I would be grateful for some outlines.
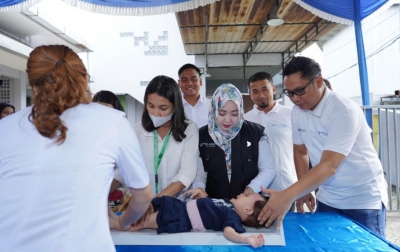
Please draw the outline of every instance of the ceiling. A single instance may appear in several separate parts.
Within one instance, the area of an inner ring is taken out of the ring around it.
[[[265,71],[269,73],[273,76],[278,73],[282,69],[278,66],[247,66],[245,74],[243,72],[243,66],[237,67],[213,67],[208,69],[207,73],[211,75],[211,77],[207,77],[206,84],[206,96],[211,96],[218,86],[224,83],[230,83],[234,85],[243,93],[248,93],[247,80],[254,74],[258,72]]]
[[[176,13],[176,16],[185,50],[188,55],[242,54],[246,63],[253,54],[259,54],[278,53],[282,54],[283,63],[290,59],[295,53],[303,50],[315,42],[320,42],[338,31],[343,26],[320,18],[290,0],[221,0],[205,6],[190,10]],[[275,17],[283,19],[285,23],[279,26],[268,26],[267,21]]]

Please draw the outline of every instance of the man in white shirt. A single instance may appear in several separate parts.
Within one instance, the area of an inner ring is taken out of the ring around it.
[[[279,227],[292,202],[297,199],[297,206],[302,210],[304,201],[310,210],[314,211],[315,201],[310,192],[319,187],[317,195],[317,212],[338,212],[360,223],[378,235],[385,236],[386,218],[386,205],[389,198],[386,190],[383,169],[371,139],[371,130],[366,121],[362,110],[356,103],[333,92],[324,86],[320,65],[313,60],[305,57],[294,57],[283,69],[285,93],[295,105],[292,112],[292,126],[294,158],[299,181],[281,192],[263,189],[264,193],[270,194],[270,199],[260,214],[260,222],[268,226],[277,218]],[[314,168],[309,171],[308,167],[309,157]]]
[[[284,190],[295,182],[297,181],[296,172],[293,157],[293,147],[291,123],[291,108],[281,105],[273,99],[276,89],[272,81],[272,76],[266,72],[259,72],[249,77],[249,91],[250,97],[255,104],[253,109],[245,114],[245,120],[257,123],[265,127],[264,131],[268,137],[269,146],[273,155],[276,170],[274,179],[268,187],[269,189],[278,190]],[[291,210],[294,210],[294,204],[292,204]]]
[[[187,118],[195,122],[199,128],[208,124],[208,115],[210,104],[210,99],[207,98],[200,94],[200,88],[202,85],[202,80],[200,77],[200,69],[192,64],[184,64],[178,71],[179,80],[178,81],[179,86],[183,94],[182,101],[183,99],[184,110]]]

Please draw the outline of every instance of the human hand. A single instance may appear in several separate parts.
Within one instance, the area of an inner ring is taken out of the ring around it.
[[[125,229],[123,229],[121,225],[120,225],[122,217],[123,216],[118,216],[111,211],[111,214],[109,211],[109,223],[110,229],[114,230],[125,231],[137,231],[141,229],[143,228],[139,226],[134,226],[132,225]]]
[[[190,195],[190,198],[193,199],[205,198],[209,196],[208,195],[203,188],[197,188],[195,189],[191,189],[186,191],[183,195],[185,198],[188,195]]]
[[[266,189],[262,186],[261,187],[262,192],[269,195],[269,199],[266,204],[261,211],[258,218],[261,224],[265,223],[265,226],[268,227],[277,219],[277,229],[279,229],[282,223],[284,217],[288,210],[289,210],[293,200],[289,197],[285,191],[277,191]]]
[[[245,191],[242,193],[247,196],[254,193],[253,189],[250,187],[246,187]]]
[[[141,218],[131,225],[131,226],[136,228],[143,229],[145,223],[149,221],[150,217],[150,216],[154,211],[153,205],[150,203],[148,208],[145,213]]]
[[[264,236],[261,232],[260,234],[256,234],[249,236],[248,235],[245,239],[246,243],[250,245],[255,248],[263,246],[265,242]]]
[[[314,213],[315,207],[315,199],[311,193],[310,193],[306,195],[298,199],[297,198],[296,204],[297,212],[301,212],[303,214],[305,213],[304,208],[304,204],[306,204],[308,208],[311,213]]]
[[[122,228],[120,227],[119,220],[118,216],[109,209],[108,214],[109,219],[109,223],[110,229],[118,230],[122,231]]]
[[[111,209],[108,209],[109,224],[110,228],[110,229],[122,231],[128,231],[130,227],[130,226],[123,227],[122,222],[122,217],[125,213],[124,211],[121,216],[117,216],[113,211],[112,213]]]

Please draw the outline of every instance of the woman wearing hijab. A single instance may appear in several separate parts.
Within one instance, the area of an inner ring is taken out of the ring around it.
[[[191,198],[205,197],[220,198],[232,198],[242,193],[247,194],[261,191],[261,185],[267,187],[273,179],[275,175],[275,168],[270,150],[267,141],[267,137],[264,133],[264,128],[258,124],[244,120],[243,98],[239,90],[231,84],[223,84],[217,88],[213,95],[209,112],[209,124],[199,129],[199,144],[200,158],[198,172],[192,188],[199,188],[186,192],[191,194]]]

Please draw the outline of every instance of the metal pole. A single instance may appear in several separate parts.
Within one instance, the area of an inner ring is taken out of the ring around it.
[[[358,60],[360,80],[361,88],[362,95],[363,105],[370,105],[370,104],[368,77],[366,59],[363,40],[361,21],[360,0],[354,0],[355,14],[355,18],[354,22],[355,30],[356,44],[357,48]],[[370,127],[372,128],[372,113],[371,109],[366,109],[366,119]]]
[[[391,197],[392,193],[391,180],[391,171],[390,152],[390,145],[389,126],[389,120],[388,109],[386,109],[385,111],[386,119],[385,117],[386,125],[386,130],[387,148],[387,157],[388,171],[387,175],[389,183],[388,181],[389,203],[389,210],[392,210],[392,206]]]
[[[245,54],[243,54],[243,92],[244,94],[247,89],[248,93],[250,93],[249,89],[247,88],[246,87],[246,67]]]
[[[397,210],[400,210],[399,194],[400,180],[400,174],[399,169],[400,171],[399,158],[398,144],[397,129],[397,122],[396,113],[397,109],[393,107],[393,111],[394,129],[395,149],[395,158],[396,176],[396,192],[397,206]],[[391,200],[391,195],[389,195],[389,200]]]

